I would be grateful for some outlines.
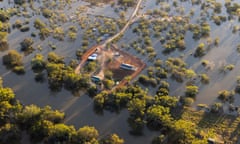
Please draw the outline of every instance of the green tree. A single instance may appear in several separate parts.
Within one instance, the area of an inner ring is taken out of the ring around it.
[[[170,141],[174,142],[172,143],[185,144],[192,144],[196,139],[194,135],[196,127],[195,124],[189,121],[181,120],[176,121],[171,127],[172,127],[172,135]]]
[[[89,143],[96,142],[97,139],[99,135],[98,131],[93,127],[89,126],[85,126],[83,127],[78,129],[77,131],[77,135],[76,137],[78,138],[75,140],[79,142],[77,143]]]
[[[42,119],[50,121],[54,123],[58,123],[62,122],[65,116],[65,115],[64,113],[57,110],[51,110],[53,109],[49,106],[45,106],[41,111],[42,111],[41,113],[41,117]]]
[[[28,37],[29,38],[25,38],[20,44],[21,46],[21,50],[25,52],[30,53],[34,50],[33,46],[32,46],[34,42],[32,38]]]
[[[75,136],[76,132],[76,131],[73,126],[68,126],[64,124],[57,124],[52,127],[51,127],[49,131],[50,131],[49,135],[47,139],[48,143],[70,143],[71,140],[74,134]]]
[[[173,108],[177,106],[178,99],[176,97],[170,96],[155,96],[155,103],[165,107]]]
[[[147,120],[147,122],[148,126],[149,126],[154,129],[158,129],[162,127],[166,127],[166,128],[170,126],[172,122],[172,117],[171,117],[169,108],[157,105],[152,105],[154,106],[150,106],[147,110],[146,116]]]
[[[41,29],[46,27],[45,23],[41,20],[38,18],[36,18],[34,22],[34,27],[38,29]]]
[[[42,72],[45,68],[46,64],[44,60],[44,56],[40,54],[36,54],[32,60],[31,61],[31,65],[34,72]]]
[[[205,45],[204,43],[200,43],[197,48],[194,55],[196,57],[203,57],[201,56],[205,55],[206,50]]]
[[[106,137],[108,138],[104,138],[101,142],[101,144],[124,144],[124,140],[121,138],[116,134],[112,134],[110,135]]]
[[[22,59],[22,55],[20,54],[15,50],[10,50],[7,55],[3,56],[3,64],[7,66],[7,67],[14,68],[16,66],[22,66],[23,64]]]
[[[9,101],[14,99],[15,97],[15,95],[12,89],[8,88],[0,88],[0,99],[1,103],[3,101]]]
[[[37,122],[40,118],[41,113],[41,109],[35,105],[31,105],[24,107],[23,111],[17,114],[17,118],[19,123],[25,128],[29,128],[28,129]]]
[[[186,86],[185,96],[195,98],[196,94],[197,96],[198,91],[198,87],[197,86],[189,85],[191,86]]]
[[[145,113],[146,106],[146,102],[145,99],[133,98],[135,99],[130,100],[128,104],[128,111],[129,111],[131,116],[136,117],[143,117]]]
[[[219,95],[218,98],[223,101],[225,102],[226,101],[233,102],[235,93],[233,92],[235,91],[221,90],[223,91],[219,91]]]
[[[64,63],[64,61],[63,57],[60,56],[53,52],[49,52],[48,55],[47,60],[49,61],[47,62],[54,63]]]

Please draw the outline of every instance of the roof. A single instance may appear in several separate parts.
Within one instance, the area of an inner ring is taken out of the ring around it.
[[[135,66],[129,64],[123,63],[120,65],[120,68],[128,70],[136,70]]]

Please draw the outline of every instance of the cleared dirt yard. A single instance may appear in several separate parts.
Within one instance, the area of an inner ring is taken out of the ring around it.
[[[128,81],[130,81],[136,77],[146,66],[147,65],[140,60],[140,59],[121,50],[115,45],[111,45],[109,48],[99,46],[95,46],[91,48],[86,52],[85,52],[79,65],[76,69],[75,73],[79,73],[80,70],[84,65],[87,61],[89,56],[95,53],[98,55],[97,58],[97,63],[101,68],[94,72],[94,75],[99,77],[104,80],[105,72],[106,71],[111,71],[113,74],[113,80],[115,81],[119,81],[119,84],[115,87],[119,87],[127,84]],[[130,64],[136,68],[136,70],[126,70],[119,67],[123,63]],[[128,80],[124,79],[124,78],[128,76]]]

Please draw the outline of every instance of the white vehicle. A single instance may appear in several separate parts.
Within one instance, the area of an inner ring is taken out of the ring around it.
[[[93,61],[95,61],[96,60],[98,55],[95,53],[94,53],[88,57],[88,60]]]

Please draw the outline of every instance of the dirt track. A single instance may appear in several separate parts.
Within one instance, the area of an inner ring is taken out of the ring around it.
[[[80,73],[81,68],[87,60],[89,56],[95,52],[97,48],[98,49],[102,50],[101,49],[106,47],[106,44],[110,43],[112,41],[125,32],[134,19],[137,14],[138,11],[140,7],[143,0],[138,0],[138,1],[133,12],[125,26],[116,34],[105,41],[103,44],[94,46],[86,51],[83,55],[81,59],[81,61],[77,67],[76,66],[75,73]],[[142,62],[139,58],[136,58],[136,57],[129,54],[118,49],[117,46],[113,45],[112,48],[116,51],[125,56],[129,58],[130,60],[134,60],[134,64],[133,62],[132,64],[137,67],[137,70],[133,72],[130,76],[130,81],[136,77],[146,66],[146,64]],[[127,84],[128,82],[127,80],[123,79],[115,88],[123,86]],[[129,62],[131,65],[131,61]],[[103,71],[103,67],[102,70],[100,71]]]
[[[81,67],[82,67],[87,60],[89,56],[95,52],[97,48],[100,48],[101,46],[102,45],[97,45],[95,46],[94,46],[86,51],[81,58],[81,62],[79,64],[75,69],[75,73],[79,74],[80,72]]]

